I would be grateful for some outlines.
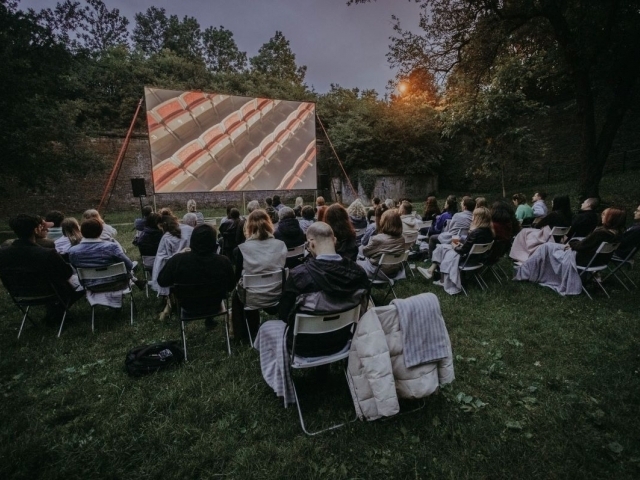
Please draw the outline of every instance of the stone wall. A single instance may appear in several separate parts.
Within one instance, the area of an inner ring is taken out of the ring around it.
[[[424,202],[429,193],[438,192],[438,177],[435,175],[404,176],[387,174],[376,175],[375,187],[371,198],[378,197],[383,200],[390,198],[397,201],[401,198],[409,198],[415,203]],[[341,178],[333,178],[333,187],[335,191],[342,191],[341,198],[342,203],[348,204],[356,199],[351,188],[347,182]],[[372,204],[371,199],[365,193],[361,185],[357,185],[358,197],[367,204]]]

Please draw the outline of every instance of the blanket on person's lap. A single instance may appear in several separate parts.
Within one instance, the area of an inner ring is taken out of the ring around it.
[[[582,289],[582,282],[576,267],[576,252],[572,250],[565,250],[565,245],[554,243],[545,243],[538,248],[530,258],[517,269],[514,280],[519,281],[528,281],[541,284],[552,289],[561,295],[577,295],[581,293]]]
[[[509,255],[513,260],[525,263],[540,245],[547,243],[551,235],[551,228],[546,225],[543,229],[527,228],[522,229],[515,238]]]

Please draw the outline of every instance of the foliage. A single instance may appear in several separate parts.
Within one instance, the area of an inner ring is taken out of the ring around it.
[[[251,66],[256,72],[296,84],[303,84],[307,66],[297,66],[295,59],[295,55],[291,49],[289,42],[284,36],[281,31],[276,31],[275,35],[266,43],[261,46],[256,56],[250,59]]]
[[[203,32],[203,53],[207,66],[211,72],[215,72],[236,73],[242,71],[246,68],[247,60],[247,53],[239,50],[233,38],[233,33],[221,26],[219,28],[209,27]]]

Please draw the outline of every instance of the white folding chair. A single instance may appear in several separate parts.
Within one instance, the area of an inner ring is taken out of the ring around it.
[[[306,252],[304,243],[296,247],[288,248],[287,254],[286,259],[287,257],[287,265],[289,268],[293,268],[293,266],[296,266],[301,263],[304,257]],[[290,263],[292,262],[298,262],[296,263]]]
[[[413,232],[406,232],[402,234],[405,242],[405,249],[407,252],[407,258],[411,251],[412,247],[416,244],[417,238],[420,232],[417,231]],[[403,262],[403,266],[407,268],[410,272],[413,277],[415,277],[415,275],[408,262],[408,261]]]
[[[477,256],[485,254],[491,250],[494,242],[486,244],[474,244],[464,260],[459,266],[460,272],[472,272],[482,291],[483,290],[488,287],[482,278],[478,273],[485,265],[481,262],[476,262],[474,256]],[[465,287],[461,284],[462,289],[466,296],[468,296]]]
[[[618,280],[627,291],[630,291],[630,289],[625,283],[617,274],[619,270],[635,289],[637,286],[622,268],[627,264],[631,269],[634,264],[633,258],[638,251],[638,247],[634,247],[625,258],[618,257],[615,252],[610,261],[617,265],[612,269],[608,266],[609,273],[603,280],[604,283],[612,274]]]
[[[300,369],[311,368],[338,362],[348,358],[351,342],[351,336],[341,350],[330,355],[315,357],[304,357],[296,354],[297,338],[299,334],[310,335],[318,335],[317,343],[322,342],[321,335],[331,333],[351,326],[351,335],[353,334],[353,326],[358,321],[360,312],[360,304],[354,308],[340,313],[316,315],[301,313],[297,313],[295,319],[290,364],[291,369]],[[291,375],[296,404],[302,429],[308,435],[314,435],[344,426],[346,423],[335,424],[327,428],[313,432],[309,432],[305,425],[299,399],[295,385],[294,376]],[[347,372],[345,368],[345,378],[348,384]],[[353,421],[357,419],[356,415]]]
[[[403,278],[398,278],[398,276],[391,278],[386,275],[381,271],[381,267],[385,265],[395,265],[399,264],[404,265],[408,257],[408,253],[406,252],[395,254],[385,253],[381,255],[379,262],[372,280],[371,279],[370,288],[380,287],[388,285],[389,287],[385,295],[382,300],[383,303],[389,294],[389,293],[393,293],[394,297],[398,298],[393,287],[396,281],[401,279],[406,278],[406,274]],[[403,274],[405,270],[401,269],[398,275]]]
[[[425,228],[429,228],[431,227],[433,222],[431,220],[427,221],[423,221],[417,224],[418,232],[423,229]],[[428,239],[428,235],[425,235],[418,233],[417,240],[416,238],[416,243],[419,244],[424,241]]]
[[[185,325],[188,322],[221,316],[225,316],[224,317],[228,355],[231,355],[231,350],[229,332],[229,312],[227,295],[226,293],[220,305],[210,305],[205,301],[211,296],[211,292],[216,290],[214,285],[204,283],[202,284],[176,284],[172,286],[171,290],[177,302],[177,309],[181,326],[181,332],[185,357],[185,361],[188,361],[186,340]],[[201,304],[196,307],[184,308],[184,301]]]
[[[596,273],[604,270],[608,268],[608,264],[612,257],[614,252],[619,247],[619,243],[612,243],[602,242],[586,266],[576,265],[577,269],[579,272],[582,283],[582,289],[592,301],[593,299],[584,286],[584,282],[589,274],[592,276]],[[603,282],[597,279],[595,283],[604,291],[608,298],[610,298],[608,293],[602,284]],[[605,259],[606,261],[596,263],[597,257],[601,255],[600,259]]]
[[[142,262],[142,267],[144,276],[146,281],[145,288],[146,297],[149,298],[149,284],[151,280],[153,271],[153,267],[155,260],[156,256],[144,256],[144,254],[141,258]]]
[[[78,279],[80,283],[87,292],[99,293],[114,292],[121,292],[123,296],[128,294],[130,299],[130,316],[131,326],[133,323],[134,301],[130,284],[130,276],[123,261],[109,266],[88,268],[82,267],[77,268]],[[95,305],[92,305],[92,332],[94,332]]]
[[[275,307],[279,304],[288,272],[286,268],[278,270],[254,275],[243,275],[243,284],[246,294],[244,306],[244,311],[253,311]],[[265,305],[261,302],[258,307],[251,298],[255,295],[264,294],[265,291],[269,292],[277,289],[277,285],[280,285],[279,295],[274,297],[274,301]],[[247,317],[244,315],[251,347],[253,348],[253,341]]]
[[[556,226],[551,229],[551,234],[548,241],[552,240],[556,243],[563,243],[562,240],[570,230],[570,227],[560,227]],[[557,240],[559,237],[560,241]]]

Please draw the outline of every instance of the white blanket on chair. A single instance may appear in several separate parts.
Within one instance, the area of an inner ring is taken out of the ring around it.
[[[438,244],[432,255],[432,259],[434,263],[439,263],[441,274],[445,274],[442,279],[445,292],[451,295],[459,294],[462,289],[461,278],[459,268],[459,264],[461,256],[455,251],[453,246],[449,244]]]
[[[286,343],[286,335],[287,327],[286,323],[280,320],[269,320],[262,324],[254,342],[254,348],[260,352],[260,364],[263,377],[266,382],[274,391],[278,397],[283,397],[285,407],[289,404],[295,403],[295,397],[292,380],[290,375],[289,354]]]

